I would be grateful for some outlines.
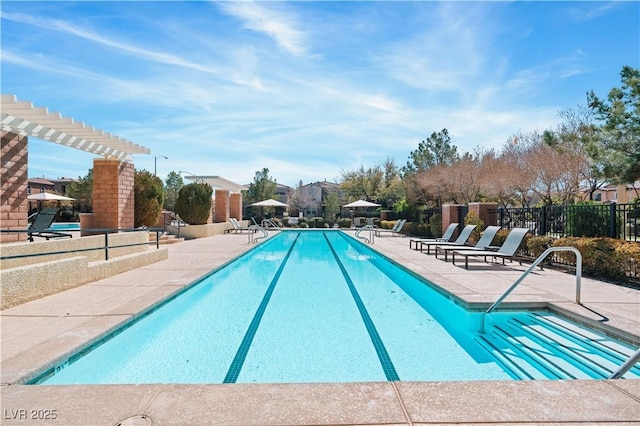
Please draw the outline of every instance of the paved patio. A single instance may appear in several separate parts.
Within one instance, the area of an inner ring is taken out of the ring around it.
[[[27,386],[19,384],[58,364],[63,360],[186,286],[250,248],[246,235],[228,234],[170,245],[167,260],[0,312],[2,425],[146,425],[313,425],[522,424],[640,424],[640,380],[453,382],[385,382],[363,383],[166,385]],[[536,269],[507,300],[507,304],[544,306],[579,319],[636,344],[640,344],[640,291],[585,278],[582,282],[582,306],[575,303],[575,275],[557,271]],[[407,237],[376,237],[374,248],[418,274],[427,278],[461,303],[474,307],[491,303],[520,276],[527,266],[513,262],[502,267],[471,260],[469,270],[409,249]]]

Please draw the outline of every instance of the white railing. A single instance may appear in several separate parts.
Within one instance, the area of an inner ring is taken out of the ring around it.
[[[365,225],[357,230],[355,233],[355,236],[360,239],[363,239],[366,243],[370,244],[374,244],[375,230],[375,228],[371,225]],[[365,231],[369,231],[369,238],[360,235],[360,234]]]
[[[257,242],[258,240],[267,238],[268,236],[268,232],[263,228],[256,224],[252,225],[251,225],[247,228],[251,231],[248,233],[249,243],[249,244],[253,244]],[[260,237],[255,235],[259,232],[263,233]]]
[[[640,348],[635,353],[630,356],[616,371],[609,376],[609,379],[615,379],[620,378],[637,363],[640,359]]]
[[[546,258],[550,253],[560,251],[571,251],[575,253],[576,257],[576,303],[581,305],[581,284],[582,262],[582,257],[580,252],[575,247],[566,246],[562,247],[551,247],[544,251],[533,263],[507,291],[483,313],[481,319],[480,332],[484,333],[485,327],[485,317],[499,306],[502,302],[525,278],[528,274]]]

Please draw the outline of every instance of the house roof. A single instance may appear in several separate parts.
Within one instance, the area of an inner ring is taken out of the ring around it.
[[[30,101],[18,101],[15,95],[9,94],[2,94],[0,98],[0,105],[2,130],[20,135],[33,137],[106,157],[118,158],[124,161],[132,161],[132,154],[151,154],[149,149],[112,134],[67,117],[63,117],[60,113],[50,112],[46,107],[35,107]]]

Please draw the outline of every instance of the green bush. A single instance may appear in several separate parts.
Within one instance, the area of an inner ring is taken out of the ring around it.
[[[406,234],[422,237],[429,238],[433,237],[429,224],[420,223],[416,222],[406,222],[403,228],[402,232]]]
[[[640,262],[640,250],[637,243],[631,243],[616,239],[605,237],[597,237],[593,238],[583,237],[568,237],[557,239],[552,246],[569,246],[577,248],[580,252],[582,256],[583,273],[598,277],[621,278],[625,276],[628,269],[635,263]],[[557,252],[558,257],[567,263],[576,263],[575,254],[571,252]]]
[[[315,217],[311,219],[310,219],[309,223],[310,227],[317,228],[324,228],[324,225],[325,221],[323,217]]]
[[[161,179],[147,171],[144,170],[140,171],[136,171],[134,177],[134,227],[151,227],[155,226],[159,219],[162,212],[163,200],[163,184]]]
[[[608,236],[609,232],[611,213],[608,205],[604,205],[600,203],[585,201],[572,206],[570,212],[567,216],[566,221],[566,235],[577,237],[597,237]],[[618,224],[622,225],[622,221],[618,220]]]
[[[181,188],[176,199],[176,211],[180,218],[189,224],[195,225],[200,224],[206,224],[211,213],[213,188],[207,183],[191,183]]]
[[[305,221],[303,222],[299,222],[298,225],[299,228],[309,228],[309,226],[307,222]]]
[[[341,228],[351,228],[352,226],[352,220],[349,218],[340,218],[338,221],[338,226]]]
[[[434,238],[438,238],[442,236],[442,216],[439,214],[435,214],[429,219],[430,231],[431,233]]]
[[[475,244],[479,240],[481,233],[485,228],[484,223],[476,212],[470,211],[466,216],[464,220],[465,226],[470,225],[476,225],[476,227],[471,234],[469,240],[470,243]]]
[[[555,238],[547,236],[534,236],[529,238],[527,242],[527,247],[532,257],[536,258],[540,256],[544,251],[553,245]],[[545,261],[547,263],[551,261],[551,255],[549,255]]]

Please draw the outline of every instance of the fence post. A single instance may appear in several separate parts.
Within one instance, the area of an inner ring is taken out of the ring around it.
[[[499,217],[499,225],[501,229],[503,227],[504,219],[504,209],[503,207],[499,207],[498,209]]]
[[[540,227],[538,233],[538,235],[542,236],[546,235],[547,231],[547,206],[543,205],[540,211]]]
[[[613,202],[609,204],[609,237],[613,238],[617,238],[618,237],[617,233],[616,218],[617,220],[616,209],[616,204],[617,203]]]

